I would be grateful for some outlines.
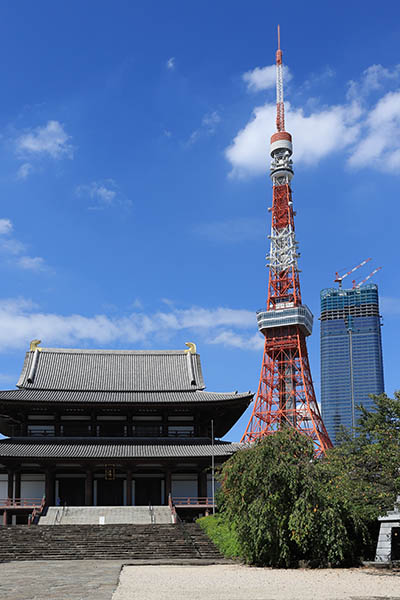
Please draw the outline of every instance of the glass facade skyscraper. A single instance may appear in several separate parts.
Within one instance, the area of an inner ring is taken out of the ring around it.
[[[323,420],[331,440],[335,445],[338,432],[341,426],[350,427],[357,421],[357,405],[362,404],[368,409],[372,408],[373,402],[369,397],[370,394],[381,394],[384,390],[384,383],[378,289],[376,284],[369,284],[353,289],[329,288],[321,291],[321,404]]]

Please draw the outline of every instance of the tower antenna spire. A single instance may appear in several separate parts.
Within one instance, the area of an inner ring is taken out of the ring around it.
[[[280,27],[278,24],[278,48],[276,52],[276,110],[277,108],[276,117],[276,124],[277,132],[281,132],[285,131],[284,107],[283,90],[283,76],[282,55],[282,51],[280,47]]]

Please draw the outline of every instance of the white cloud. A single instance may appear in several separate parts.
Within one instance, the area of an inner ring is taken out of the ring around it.
[[[174,70],[175,68],[175,57],[171,57],[167,60],[166,64],[166,68],[169,70]]]
[[[9,219],[1,218],[0,221],[0,235],[10,234],[13,228],[12,223]]]
[[[138,298],[135,298],[131,304],[131,308],[134,309],[143,309],[143,305],[142,301]]]
[[[93,204],[88,208],[91,210],[101,210],[119,204],[130,205],[131,203],[122,196],[119,190],[117,183],[112,179],[108,179],[100,181],[94,181],[89,184],[80,185],[76,189],[76,193],[78,197],[87,197],[93,200]]]
[[[8,254],[16,256],[26,251],[26,247],[23,243],[16,239],[11,237],[1,239],[0,244],[0,248]]]
[[[213,112],[205,114],[202,119],[201,126],[197,129],[193,131],[186,145],[191,145],[197,141],[201,136],[209,136],[214,134],[217,126],[221,122],[221,117],[217,111],[213,111]]]
[[[361,77],[358,81],[351,80],[349,83],[348,96],[349,100],[359,100],[364,98],[371,93],[382,89],[386,83],[397,82],[400,78],[400,64],[395,66],[391,70],[379,64],[375,64],[365,69]]]
[[[259,350],[261,337],[256,333],[256,318],[252,311],[220,307],[212,309],[193,307],[186,309],[171,309],[148,315],[142,311],[132,313],[125,317],[112,317],[102,314],[89,317],[80,315],[62,315],[42,312],[29,301],[20,298],[0,301],[0,350],[5,351],[25,347],[30,339],[37,338],[43,340],[43,346],[58,345],[78,345],[85,343],[104,345],[115,344],[150,344],[156,334],[159,339],[167,340],[177,333],[205,343],[216,344],[249,350]]]
[[[24,180],[25,179],[31,174],[34,169],[32,165],[28,162],[22,164],[19,168],[17,172],[17,178],[20,179]]]
[[[221,118],[217,111],[213,111],[213,112],[205,114],[203,117],[202,121],[202,125],[208,129],[209,131],[214,132],[215,128],[215,127],[221,120]]]
[[[217,221],[198,225],[195,230],[198,234],[214,242],[227,243],[234,243],[247,242],[251,240],[259,238],[263,233],[266,234],[265,226],[265,222],[260,219],[248,217],[237,217],[221,221]]]
[[[376,105],[369,113],[364,123],[364,136],[356,146],[350,157],[348,162],[351,167],[363,167],[372,166],[382,171],[399,173],[400,165],[400,91],[395,92],[390,92],[380,99]]]
[[[258,67],[243,74],[242,78],[246,82],[248,91],[255,92],[268,89],[274,88],[276,84],[276,65],[275,64],[263,67]],[[283,68],[283,74],[285,82],[288,82],[292,77],[288,67],[284,65]]]
[[[355,141],[359,132],[359,124],[355,121],[360,114],[355,104],[350,108],[342,106],[333,106],[306,116],[302,109],[292,109],[290,103],[286,103],[286,121],[291,124],[289,128],[294,140],[294,151],[296,163],[314,164],[323,157],[335,151],[341,151]],[[238,132],[231,145],[226,149],[225,154],[232,166],[231,175],[241,177],[262,174],[266,172],[269,165],[269,156],[267,148],[267,141],[274,130],[276,108],[275,104],[265,104],[254,109],[252,118],[243,129]]]
[[[23,269],[27,270],[38,271],[45,270],[46,268],[44,259],[42,257],[38,257],[20,256],[17,260],[17,264]]]
[[[49,120],[45,126],[35,128],[19,136],[16,141],[16,148],[18,156],[49,156],[54,159],[59,159],[64,157],[73,158],[73,148],[69,141],[72,138],[66,132],[62,124],[55,120]]]
[[[26,254],[26,247],[24,243],[13,237],[11,235],[13,228],[12,222],[8,219],[0,219],[0,235],[2,236],[0,239],[0,254],[6,257],[9,262],[16,266],[25,270],[40,271],[47,270],[44,259],[40,257],[31,257]]]
[[[261,350],[264,346],[265,339],[260,333],[256,333],[251,336],[245,336],[241,335],[229,330],[227,330],[218,334],[215,338],[210,341],[210,343],[215,344],[221,344],[228,347],[232,347],[241,349],[256,350]]]

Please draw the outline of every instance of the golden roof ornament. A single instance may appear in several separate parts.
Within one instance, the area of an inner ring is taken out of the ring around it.
[[[185,350],[185,354],[186,353],[196,354],[197,351],[196,344],[192,342],[186,342],[185,345],[188,346],[188,349]]]
[[[31,352],[35,352],[36,350],[41,351],[42,349],[37,346],[41,343],[41,340],[35,339],[30,342],[30,350]]]

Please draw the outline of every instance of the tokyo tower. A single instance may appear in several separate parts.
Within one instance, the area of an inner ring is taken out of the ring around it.
[[[288,425],[313,439],[316,454],[320,455],[332,445],[320,414],[314,391],[305,338],[312,333],[313,316],[309,308],[302,304],[298,264],[298,244],[295,237],[294,215],[291,186],[293,176],[292,151],[292,137],[285,129],[283,90],[282,53],[280,46],[280,31],[278,25],[278,49],[276,53],[276,133],[272,134],[270,150],[271,158],[270,174],[273,186],[272,208],[268,208],[272,216],[270,243],[270,251],[267,256],[269,271],[267,301],[266,309],[257,313],[258,328],[266,338],[259,385],[252,414],[241,442],[252,442]]]

